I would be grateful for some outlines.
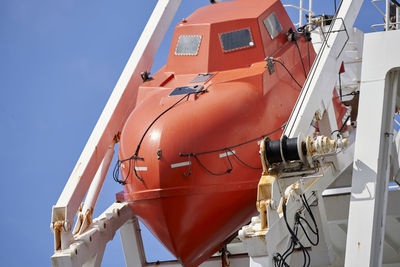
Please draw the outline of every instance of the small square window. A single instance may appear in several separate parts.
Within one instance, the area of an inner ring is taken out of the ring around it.
[[[252,47],[254,46],[254,42],[253,42],[251,34],[250,29],[242,29],[236,31],[220,34],[220,38],[223,48],[224,52],[229,52],[245,48]]]
[[[180,35],[178,41],[175,52],[175,55],[190,56],[196,56],[198,53],[202,36],[200,35]]]
[[[282,27],[275,13],[273,13],[267,17],[264,21],[264,24],[271,38],[272,39],[273,39],[282,31]]]

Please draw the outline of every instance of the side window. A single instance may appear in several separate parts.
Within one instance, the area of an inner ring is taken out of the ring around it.
[[[178,41],[175,52],[175,55],[182,56],[196,56],[198,53],[202,37],[201,35],[180,35]]]
[[[220,34],[220,38],[224,52],[229,52],[254,46],[254,44],[251,33],[249,28],[245,28],[247,29],[243,29],[231,32],[224,33]]]
[[[273,39],[282,31],[282,26],[281,26],[277,17],[275,13],[271,13],[265,20],[264,18],[264,24],[272,40]]]

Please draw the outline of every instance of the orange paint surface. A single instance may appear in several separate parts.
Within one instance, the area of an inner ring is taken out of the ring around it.
[[[139,89],[136,107],[128,119],[121,134],[119,159],[126,159],[135,154],[139,141],[152,121],[185,95],[168,96],[177,87],[196,85],[190,82],[199,74],[212,73],[212,77],[206,82],[196,83],[203,85],[207,92],[189,96],[158,119],[145,135],[138,154],[144,160],[136,160],[137,173],[144,181],[138,180],[127,160],[121,168],[122,177],[128,177],[122,193],[118,195],[119,200],[130,201],[132,210],[165,246],[188,267],[197,266],[219,250],[225,241],[256,214],[256,190],[261,171],[247,167],[233,155],[221,157],[225,149],[261,136],[281,127],[288,119],[299,93],[300,89],[281,65],[275,63],[275,72],[271,75],[266,67],[265,58],[270,56],[280,59],[302,85],[305,80],[299,54],[294,43],[287,40],[286,34],[289,29],[294,27],[279,0],[242,0],[234,2],[225,2],[201,8],[176,27],[167,64]],[[221,34],[246,28],[250,29],[253,45],[236,51],[224,52],[220,38]],[[250,143],[232,148],[240,160],[254,167],[261,168],[257,140]],[[197,55],[175,55],[176,46],[180,35],[202,35]],[[271,13],[275,13],[283,30],[275,38],[271,38],[263,22]],[[307,72],[316,55],[311,45],[300,38],[298,42]],[[223,150],[189,157],[180,154],[197,153],[219,149]],[[216,173],[224,173],[232,164],[232,172],[218,176],[210,174],[206,169]],[[283,131],[279,130],[269,137],[277,140]],[[174,164],[190,161],[190,165],[178,167]],[[161,158],[156,152],[161,150]]]

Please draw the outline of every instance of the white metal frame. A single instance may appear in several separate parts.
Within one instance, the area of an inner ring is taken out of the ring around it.
[[[390,167],[390,157],[394,136],[393,124],[395,109],[399,102],[400,54],[389,52],[395,51],[400,38],[400,34],[397,30],[370,34],[365,35],[360,100],[354,162],[347,238],[345,266],[381,266],[383,249],[387,202],[387,197]],[[371,106],[375,108],[371,113]]]
[[[305,9],[303,5],[303,0],[299,0],[299,6],[288,4],[284,5],[285,8],[289,8],[288,7],[297,9],[298,10],[299,10],[299,22],[293,25],[296,26],[300,27],[304,25],[303,20],[303,15],[304,13],[308,13],[309,17],[310,20],[313,15],[314,17],[314,13],[312,10],[313,0],[309,0],[309,4],[308,9]]]
[[[384,19],[384,23],[376,24],[371,25],[371,27],[375,32],[376,30],[377,32],[376,27],[384,27],[384,31],[394,30],[400,28],[400,7],[396,7],[396,20],[395,22],[391,22],[390,13],[390,9],[391,1],[389,0],[372,0],[371,3],[377,10],[382,16]],[[381,2],[382,2],[385,1],[385,12],[382,11],[376,3]]]
[[[114,152],[114,144],[118,141],[120,132],[127,118],[135,106],[135,101],[138,91],[138,87],[141,83],[140,73],[151,69],[153,62],[154,56],[182,0],[159,0],[140,38],[127,63],[97,123],[62,193],[52,211],[51,227],[54,233],[54,247],[55,253],[52,258],[54,266],[79,266],[83,264],[87,266],[99,266],[103,249],[99,249],[99,254],[94,258],[80,256],[79,261],[70,260],[67,265],[68,257],[60,257],[63,253],[71,250],[76,245],[81,234],[87,234],[89,229],[95,231],[91,227],[91,216],[107,171]],[[83,209],[79,215],[76,229],[76,235],[74,236],[72,230],[75,215],[86,194],[86,199]],[[101,244],[105,247],[107,238],[103,239]],[[119,219],[118,223],[125,223]],[[107,230],[107,233],[115,232]]]

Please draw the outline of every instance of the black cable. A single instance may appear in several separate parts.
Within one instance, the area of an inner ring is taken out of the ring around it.
[[[115,167],[114,168],[113,175],[113,179],[117,182],[124,185],[129,176],[131,172],[131,162],[133,159],[133,170],[135,175],[139,181],[144,182],[143,178],[138,175],[136,168],[136,161],[139,160],[144,160],[144,159],[138,156],[139,151],[142,143],[147,133],[157,120],[165,114],[172,109],[186,98],[188,100],[189,96],[192,94],[197,94],[206,92],[206,90],[200,90],[202,91],[195,92],[191,92],[186,94],[176,102],[157,116],[150,124],[146,129],[141,138],[137,146],[135,153],[130,157],[126,159],[120,160],[118,159]],[[125,178],[121,180],[117,177],[119,177],[119,172],[121,164],[122,164],[128,160],[129,164],[128,172]]]
[[[400,7],[399,1],[398,3],[397,0],[391,0],[391,2],[395,5],[397,6],[395,7]]]
[[[301,227],[308,241],[314,246],[318,245],[319,241],[319,232],[317,224],[314,216],[310,206],[304,194],[300,195],[300,196],[304,209],[307,211],[313,223],[314,229],[310,224],[305,218],[300,215],[300,210],[296,214],[293,230],[289,225],[287,218],[287,209],[285,200],[282,205],[283,213],[284,220],[287,228],[290,234],[291,241],[288,249],[282,254],[276,253],[273,258],[275,267],[289,267],[288,262],[287,264],[286,259],[293,253],[297,244],[299,246],[303,254],[303,267],[309,267],[311,263],[311,258],[309,253],[307,249],[303,245],[300,241],[298,237],[298,227]],[[307,226],[310,230],[316,237],[316,241],[312,241],[302,222],[303,220]]]
[[[339,130],[340,134],[342,132],[345,126],[349,119],[350,119],[351,115],[350,115],[346,118],[345,122],[344,122]]]
[[[334,1],[334,5],[335,15],[337,11],[337,5],[336,0],[332,0]]]
[[[313,246],[317,246],[319,242],[319,236],[317,233],[316,236],[317,240],[314,242],[312,241],[304,227],[302,223],[299,223],[299,224],[303,231],[307,239]]]
[[[306,221],[309,228],[316,236],[316,241],[314,242],[311,240],[302,224],[300,221],[300,225],[303,230],[305,235],[308,240],[313,246],[317,246],[319,243],[319,231],[315,218],[306,198],[304,194],[300,196],[302,201],[303,205],[307,211],[314,225],[314,230],[310,225],[304,218],[300,217],[301,218],[305,221]]]
[[[220,176],[231,173],[231,172],[233,169],[233,167],[228,155],[227,154],[228,161],[230,165],[230,169],[229,167],[225,172],[219,173],[214,172],[207,168],[199,159],[195,153],[193,156],[196,159],[200,166],[210,174],[216,176]]]
[[[302,85],[296,80],[292,74],[287,68],[281,61],[276,59],[272,59],[273,62],[277,62],[283,66],[286,71],[287,71],[290,76],[296,83],[301,89],[302,87]]]
[[[293,230],[291,229],[287,220],[286,209],[286,204],[284,200],[282,205],[284,218],[285,223],[290,234],[293,242],[296,244],[294,245],[299,245],[303,252],[304,257],[303,266],[304,267],[308,267],[310,263],[307,257],[307,253],[309,258],[309,254],[308,253],[302,244]]]
[[[238,157],[232,150],[234,148],[245,145],[258,140],[263,139],[268,136],[276,132],[285,127],[286,122],[285,124],[284,124],[280,127],[260,137],[251,139],[247,141],[229,147],[196,153],[179,153],[180,158],[181,157],[188,157],[188,158],[190,162],[190,156],[194,157],[201,167],[205,170],[210,174],[215,176],[219,176],[224,175],[229,173],[233,170],[233,166],[229,158],[228,152],[231,152],[234,157],[240,162],[247,167],[253,169],[257,170],[261,170],[263,168],[254,167],[248,164]],[[222,152],[223,150],[226,153],[230,166],[231,167],[224,172],[222,173],[217,173],[212,171],[203,164],[198,157],[200,155]],[[189,172],[183,175],[186,177],[190,176],[191,172],[191,167],[189,167]]]
[[[332,131],[331,134],[332,135],[336,132],[338,132],[338,136],[340,136],[340,134],[343,130],[349,119],[350,119],[351,115],[349,115],[343,123],[340,129]]]
[[[236,154],[236,153],[229,148],[227,148],[237,160],[247,167],[253,169],[258,170],[262,170],[262,167],[254,167],[249,165],[239,158]]]
[[[308,55],[308,59],[309,71],[311,70],[311,66],[310,53],[310,42],[307,42]]]
[[[149,130],[159,118],[169,111],[186,98],[188,99],[191,93],[187,93],[189,94],[186,94],[180,99],[171,106],[156,117],[147,128],[141,138],[138,144],[135,152],[134,155],[138,155],[141,144],[145,136]]]
[[[349,96],[353,95],[354,96],[358,94],[360,92],[358,91],[353,91],[349,93],[342,96]]]
[[[180,152],[179,156],[184,157],[188,156],[190,154],[193,156],[194,155],[200,155],[214,153],[225,151],[225,149],[233,149],[250,143],[263,139],[268,136],[273,134],[284,128],[286,125],[286,123],[283,124],[283,125],[278,128],[274,129],[274,130],[259,137],[248,140],[238,144],[226,147],[213,150],[206,151],[194,153],[181,153]]]
[[[301,52],[298,44],[296,39],[294,39],[295,46],[296,46],[298,51],[302,66],[304,72],[305,78],[307,78],[307,74],[304,64]]]
[[[300,216],[300,218],[299,219],[304,221],[305,222],[307,226],[311,231],[312,232],[315,234],[317,234],[318,233],[316,229],[314,230],[309,223],[305,218]]]

